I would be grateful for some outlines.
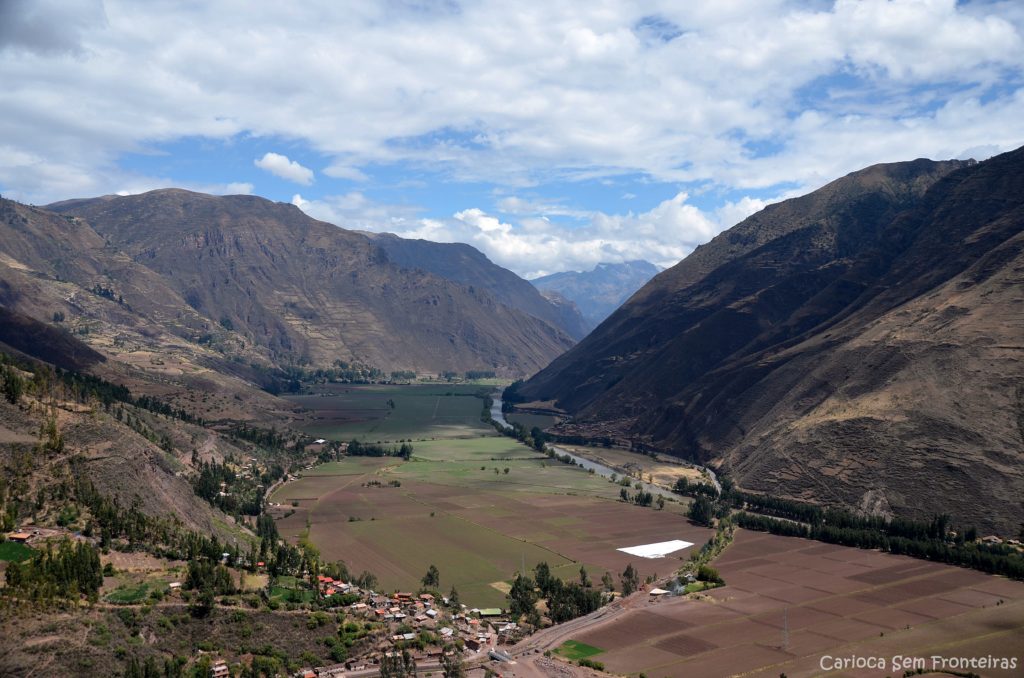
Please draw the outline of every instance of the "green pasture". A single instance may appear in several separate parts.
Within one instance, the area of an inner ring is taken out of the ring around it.
[[[572,661],[576,661],[603,653],[605,650],[574,640],[567,640],[553,652]]]
[[[356,476],[374,472],[383,467],[398,463],[402,460],[395,457],[347,457],[337,461],[316,465],[312,469],[300,471],[302,477],[333,476]]]
[[[383,591],[418,588],[420,579],[432,563],[441,574],[441,591],[447,593],[454,584],[463,602],[476,607],[492,606],[507,608],[506,595],[491,584],[508,580],[524,564],[530,570],[543,560],[555,567],[571,564],[569,560],[537,545],[522,541],[456,516],[438,513],[432,518],[425,509],[423,516],[390,520],[386,518],[345,524],[360,543],[370,545],[375,556],[394,566],[376,571]]]
[[[0,561],[7,561],[22,562],[31,558],[34,552],[32,548],[20,542],[6,541],[0,543]]]
[[[409,385],[332,385],[330,390],[310,395],[288,396],[290,401],[312,412],[315,420],[303,427],[305,433],[334,440],[358,439],[370,442],[385,442],[405,439],[470,437],[493,433],[493,429],[479,420],[483,401],[473,395],[489,390],[485,386],[466,384],[413,384]]]
[[[451,439],[418,441],[413,443],[413,457],[418,460],[445,461],[471,461],[483,463],[496,459],[505,459],[539,457],[544,456],[509,438],[495,434],[490,436],[467,439]]]
[[[587,473],[581,469],[544,458],[503,460],[492,460],[488,457],[482,457],[478,460],[437,461],[414,460],[395,467],[380,476],[382,481],[394,478],[403,481],[407,480],[472,489],[483,489],[494,492],[560,494],[575,494],[604,497],[611,499],[618,497],[619,487],[598,476]],[[530,450],[521,446],[522,453],[529,454]]]
[[[107,602],[117,604],[134,604],[142,602],[148,595],[151,590],[153,590],[148,582],[140,582],[133,584],[123,584],[119,586],[113,591],[103,598]],[[165,584],[162,588],[166,588]]]

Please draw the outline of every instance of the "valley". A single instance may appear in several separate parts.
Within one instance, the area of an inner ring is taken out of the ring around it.
[[[1023,550],[1015,535],[1020,393],[1015,393],[1018,287],[1017,152],[982,163],[921,161],[869,168],[811,194],[762,211],[654,278],[588,336],[571,310],[469,248],[344,231],[267,200],[168,191],[58,203],[45,208],[0,202],[0,387],[0,490],[3,651],[0,672],[22,675],[37,663],[70,673],[179,676],[293,674],[306,666],[365,677],[389,674],[388,662],[407,660],[433,672],[451,660],[476,673],[511,671],[516,675],[833,675],[819,666],[822,656],[999,654],[1024,637]],[[945,253],[925,222],[956,232],[965,252]],[[915,257],[906,240],[916,238],[946,268],[936,274]],[[986,190],[990,201],[979,213],[957,203]],[[871,280],[902,280],[882,291]]]
[[[726,2],[250,2],[242,3],[0,0],[0,533],[0,678],[912,678],[1020,678],[1024,664],[1024,4],[1007,0],[738,0]]]
[[[441,570],[443,591],[456,586],[462,601],[473,607],[506,607],[508,589],[515,571],[532,571],[539,562],[547,562],[554,575],[570,581],[583,565],[595,580],[607,572],[616,577],[631,561],[644,578],[678,568],[689,554],[666,560],[638,561],[615,549],[636,544],[680,539],[703,544],[711,531],[689,524],[684,515],[688,501],[681,497],[659,510],[625,504],[619,501],[620,485],[574,465],[568,465],[495,433],[493,428],[480,422],[480,399],[458,394],[460,387],[402,386],[385,389],[353,386],[341,394],[292,398],[306,407],[315,407],[314,416],[365,416],[371,403],[391,398],[397,406],[375,424],[356,422],[331,429],[337,441],[360,437],[380,441],[410,440],[413,448],[411,459],[350,457],[301,471],[301,477],[278,488],[268,499],[278,506],[271,513],[286,516],[278,522],[282,536],[308,538],[328,560],[343,559],[353,571],[369,570],[377,576],[384,590],[415,590],[422,575],[432,563]],[[465,409],[461,427],[452,426],[452,413]],[[328,435],[318,422],[309,431]]]

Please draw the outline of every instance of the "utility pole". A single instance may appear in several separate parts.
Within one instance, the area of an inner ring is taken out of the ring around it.
[[[782,648],[785,650],[788,649],[789,643],[789,637],[788,614],[788,606],[784,610],[783,644]]]

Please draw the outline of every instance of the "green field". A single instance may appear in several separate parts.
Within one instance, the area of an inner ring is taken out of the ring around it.
[[[0,561],[7,561],[22,562],[32,557],[34,550],[30,547],[22,543],[10,541],[5,541],[0,544]]]
[[[117,604],[133,604],[138,603],[144,600],[150,592],[151,588],[150,584],[146,582],[142,582],[134,585],[122,585],[104,597],[105,602]]]
[[[567,640],[553,652],[572,661],[576,661],[603,653],[605,650],[577,641]]]
[[[410,385],[329,385],[310,395],[288,396],[289,400],[309,411],[312,419],[301,428],[309,434],[335,440],[395,441],[408,438],[417,439],[471,437],[493,433],[493,429],[479,420],[484,401],[475,395],[489,391],[489,387],[469,384],[414,384]]]
[[[507,591],[516,572],[546,561],[554,574],[566,580],[578,578],[581,565],[597,580],[605,571],[618,575],[630,561],[644,575],[670,572],[681,563],[670,560],[637,562],[617,548],[679,537],[697,544],[706,539],[703,528],[692,528],[684,518],[685,504],[672,502],[662,512],[619,502],[619,486],[601,477],[550,458],[507,437],[500,436],[479,421],[483,400],[472,396],[477,386],[421,385],[333,387],[331,394],[292,397],[316,416],[307,431],[330,439],[413,440],[412,459],[350,457],[302,471],[300,479],[285,483],[271,495],[281,535],[294,540],[305,534],[327,560],[343,560],[354,574],[367,570],[378,578],[380,591],[416,590],[431,563],[439,569],[442,594],[455,585],[463,602],[473,607],[507,607]],[[271,595],[285,599],[290,588],[280,580]]]

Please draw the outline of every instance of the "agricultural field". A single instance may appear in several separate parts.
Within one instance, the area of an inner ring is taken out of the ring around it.
[[[344,560],[352,571],[373,571],[385,591],[415,589],[431,563],[439,567],[443,593],[455,585],[463,602],[476,607],[507,607],[505,593],[516,571],[545,560],[562,579],[576,579],[582,564],[595,581],[607,570],[616,577],[631,562],[643,576],[675,571],[689,555],[688,550],[664,559],[638,559],[615,550],[620,547],[679,538],[701,545],[711,531],[691,525],[683,516],[685,503],[669,502],[663,511],[635,506],[618,501],[619,486],[583,470],[547,458],[507,438],[483,438],[416,442],[412,460],[351,458],[317,467],[279,489],[271,499],[292,513],[277,523],[282,535],[295,539],[305,532],[327,560]]]
[[[327,384],[316,387],[312,394],[289,396],[288,400],[308,411],[307,422],[300,427],[307,433],[332,440],[349,440],[355,438],[370,442],[415,439],[473,437],[494,434],[493,429],[479,420],[483,402],[476,394],[491,391],[490,387],[470,384],[356,385]]]
[[[594,647],[577,641],[570,640],[563,643],[560,647],[555,650],[555,653],[560,655],[571,661],[592,657],[602,653],[603,649]]]
[[[580,468],[551,459],[507,437],[500,436],[479,420],[482,400],[473,396],[477,385],[418,385],[404,386],[334,386],[322,393],[291,398],[312,412],[308,432],[337,440],[360,438],[371,441],[414,440],[412,459],[353,457],[303,470],[300,479],[283,484],[270,498],[281,534],[294,540],[305,534],[327,560],[343,560],[356,573],[367,570],[376,575],[384,591],[416,589],[430,564],[439,567],[443,593],[455,585],[463,602],[475,607],[507,607],[506,594],[515,572],[544,561],[563,579],[576,579],[583,564],[594,581],[608,570],[616,579],[629,562],[644,576],[674,572],[689,555],[689,550],[657,561],[622,554],[616,548],[677,538],[701,545],[711,531],[691,525],[683,516],[688,500],[670,501],[662,511],[619,502],[619,486]]]
[[[735,540],[715,563],[727,586],[701,594],[701,599],[667,598],[626,612],[606,623],[596,624],[571,639],[602,650],[599,658],[611,672],[635,675],[713,677],[738,675],[774,678],[780,675],[841,677],[903,675],[905,668],[892,668],[893,657],[932,657],[1018,657],[1017,671],[981,670],[982,676],[1020,676],[1020,650],[1024,645],[1024,584],[974,571],[894,555],[740,530]],[[821,660],[825,657],[883,657],[887,665],[884,670],[821,670]]]

